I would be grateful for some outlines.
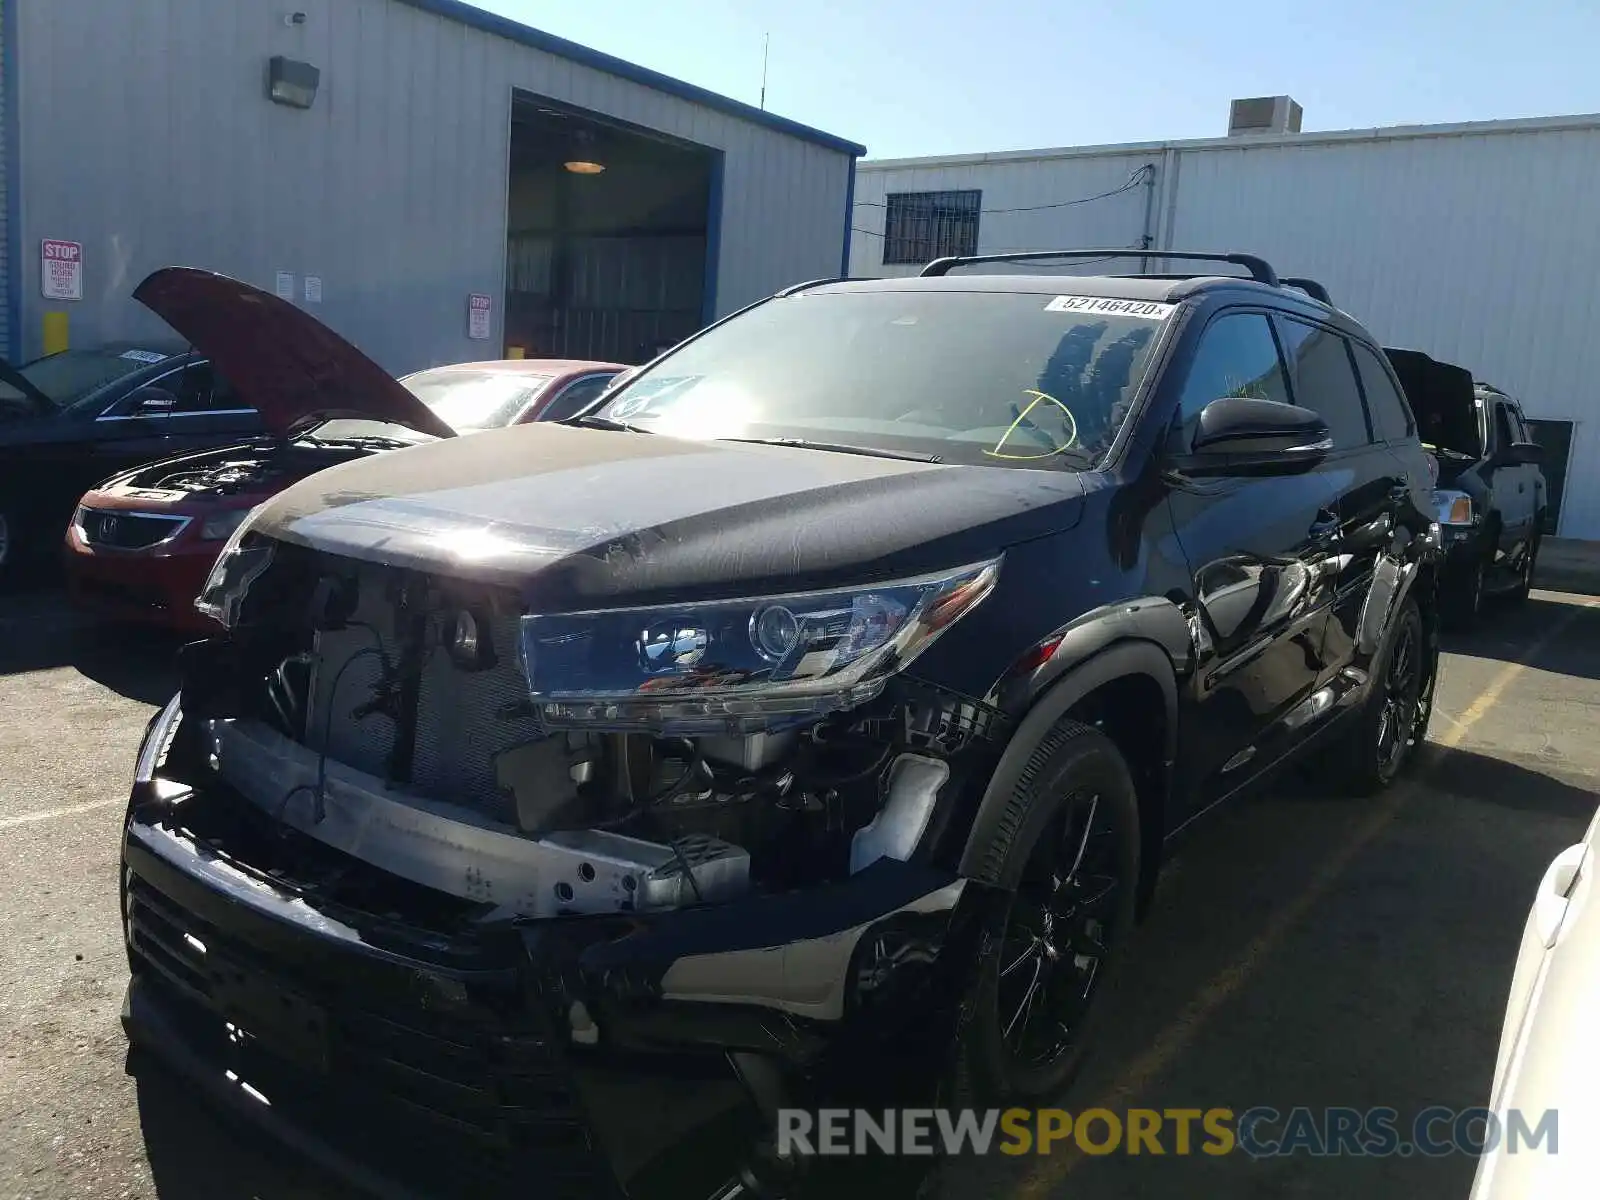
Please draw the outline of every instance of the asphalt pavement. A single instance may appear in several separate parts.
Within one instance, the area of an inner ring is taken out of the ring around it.
[[[1318,1107],[1465,1108],[1486,1100],[1514,953],[1534,888],[1550,859],[1583,833],[1600,779],[1600,600],[1544,592],[1447,649],[1431,742],[1411,777],[1382,797],[1360,801],[1327,793],[1311,771],[1209,818],[1170,865],[1149,918],[1134,938],[1094,1058],[1061,1103],[1066,1109]],[[0,1198],[162,1197],[166,1200],[283,1200],[341,1195],[339,1188],[247,1134],[227,1129],[155,1069],[130,1073],[118,1016],[126,972],[116,908],[116,840],[135,748],[152,709],[171,692],[170,640],[95,630],[77,622],[50,593],[0,600]],[[1411,1200],[1419,1196],[1465,1196],[1474,1167],[1470,1158],[1087,1155],[1052,1154],[959,1163],[946,1184],[947,1196],[1042,1198],[1277,1196]]]

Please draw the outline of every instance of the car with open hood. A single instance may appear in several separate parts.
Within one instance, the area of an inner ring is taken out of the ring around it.
[[[1370,418],[1404,401],[1382,351],[1358,322],[1253,256],[1162,252],[1177,262],[1221,260],[1241,275],[1081,276],[969,271],[977,265],[1127,253],[1097,250],[935,261],[916,278],[800,284],[720,321],[640,368],[579,416],[357,459],[307,477],[255,508],[231,536],[196,602],[222,628],[181,652],[181,690],[152,721],[139,755],[123,834],[121,894],[132,977],[123,1018],[129,1035],[223,1106],[347,1174],[414,1193],[709,1197],[817,1195],[872,1168],[913,1187],[930,1160],[817,1158],[797,1139],[792,1110],[988,1105],[1057,1095],[1094,1043],[1094,1019],[1168,847],[1206,811],[1317,748],[1329,748],[1352,794],[1379,790],[1405,769],[1428,725],[1438,653],[1431,484],[1418,439]]]
[[[66,579],[73,602],[102,615],[192,631],[215,631],[215,624],[194,608],[193,600],[222,547],[250,509],[301,478],[331,465],[460,433],[474,433],[517,422],[569,415],[596,397],[623,366],[604,362],[529,360],[467,363],[431,368],[396,380],[349,343],[290,303],[236,279],[176,266],[152,273],[133,293],[234,382],[238,401],[257,413],[265,432],[246,441],[158,459],[115,474],[81,495],[65,535]]]
[[[63,351],[14,367],[0,360],[0,584],[56,547],[81,492],[112,472],[178,452],[218,446],[261,432],[261,414],[240,398],[210,360],[184,345],[163,345],[159,340]]]
[[[1488,598],[1525,600],[1531,588],[1549,499],[1543,471],[1543,450],[1534,440],[1518,399],[1474,377],[1467,368],[1438,360],[1418,350],[1389,348],[1385,351],[1399,376],[1415,415],[1421,441],[1430,452],[1435,481],[1434,504],[1447,558],[1441,585],[1445,616],[1453,628],[1470,629]]]

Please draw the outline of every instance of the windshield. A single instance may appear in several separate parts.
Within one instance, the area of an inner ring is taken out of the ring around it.
[[[458,433],[502,427],[510,423],[551,380],[553,376],[518,372],[439,370],[418,373],[401,380],[402,384]]]
[[[77,402],[110,382],[161,361],[170,356],[154,351],[66,351],[34,360],[15,370],[59,406],[65,408]],[[0,400],[14,401],[27,399],[19,388],[0,380]]]
[[[940,291],[806,293],[766,303],[702,336],[630,382],[596,416],[654,432],[695,439],[792,438],[938,456],[941,461],[1024,466],[1070,465],[1096,456],[1109,445],[1137,390],[1169,304],[1122,305],[1130,312],[1085,312],[1077,299],[1036,294]]]
[[[433,436],[400,424],[371,420],[342,418],[324,421],[314,426],[298,440],[317,442],[375,439],[416,444],[437,440]]]

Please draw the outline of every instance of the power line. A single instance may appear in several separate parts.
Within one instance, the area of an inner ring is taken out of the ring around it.
[[[1154,173],[1154,164],[1148,163],[1136,169],[1124,184],[1104,192],[1074,199],[1037,205],[984,209],[977,210],[979,216],[1039,211],[1076,206],[1120,195],[1144,185]],[[887,208],[887,202],[856,200],[853,207]]]

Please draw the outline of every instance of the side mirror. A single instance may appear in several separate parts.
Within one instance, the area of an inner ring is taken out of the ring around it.
[[[1543,447],[1537,443],[1529,442],[1518,442],[1510,445],[1506,453],[1507,461],[1514,465],[1542,465],[1544,460]]]
[[[1190,475],[1263,475],[1300,473],[1316,466],[1334,448],[1330,429],[1320,416],[1309,409],[1277,401],[1227,396],[1210,402],[1202,411],[1190,451],[1172,465]]]
[[[129,398],[131,415],[140,416],[166,415],[177,407],[177,396],[171,392],[155,386],[145,386],[134,391]]]

